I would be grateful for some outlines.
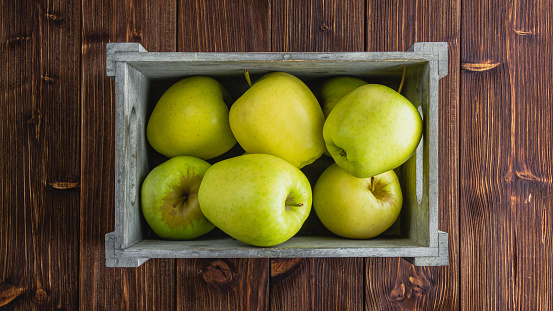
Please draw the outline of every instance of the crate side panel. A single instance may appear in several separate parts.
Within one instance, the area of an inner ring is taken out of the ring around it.
[[[428,156],[424,156],[428,163],[428,172],[424,179],[428,181],[428,196],[429,204],[428,209],[429,213],[430,247],[438,247],[439,237],[438,223],[439,221],[439,140],[440,135],[439,130],[439,81],[440,77],[439,66],[439,61],[434,60],[429,62],[429,89],[425,93],[429,97],[427,102],[429,105],[427,110],[428,126],[429,134],[427,135],[429,142]]]
[[[147,154],[146,124],[147,120],[147,115],[149,87],[149,80],[137,70],[129,66],[128,69],[128,92],[127,111],[129,111],[129,127],[128,131],[129,147],[129,153],[127,159],[131,172],[129,175],[129,191],[130,201],[125,207],[127,218],[130,222],[131,226],[127,227],[126,236],[124,247],[129,246],[143,239],[145,235],[146,227],[142,214],[140,206],[140,186],[147,175],[149,171],[149,158]]]
[[[125,221],[124,214],[124,209],[128,196],[127,192],[128,188],[127,178],[128,170],[126,166],[126,150],[128,149],[126,137],[124,134],[128,125],[128,121],[125,117],[125,101],[127,66],[122,62],[117,62],[115,66],[117,74],[115,76],[115,164],[115,192],[114,196],[115,206],[115,237],[121,244],[123,240],[123,230]]]
[[[401,74],[402,65],[410,65],[427,61],[423,59],[410,59],[406,58],[396,59],[355,59],[333,60],[286,60],[282,61],[262,60],[248,60],[238,59],[233,62],[231,58],[223,61],[210,60],[186,61],[175,60],[167,56],[167,60],[145,60],[129,61],[132,66],[151,79],[167,79],[195,75],[224,76],[241,75],[244,69],[248,69],[251,74],[259,74],[274,71],[285,71],[294,75],[301,75],[307,77],[327,77],[339,75],[366,75],[393,76]]]
[[[402,94],[411,101],[416,108],[422,113],[423,125],[423,135],[418,147],[409,160],[396,170],[401,183],[403,195],[403,210],[401,216],[401,223],[402,233],[415,241],[424,245],[429,245],[430,239],[429,223],[430,223],[429,203],[428,196],[429,192],[428,173],[429,164],[428,160],[429,146],[428,134],[429,68],[428,62],[426,65],[409,68]]]
[[[431,51],[417,51],[415,52],[330,52],[326,53],[314,52],[284,52],[262,53],[192,52],[150,52],[144,53],[132,52],[118,53],[114,55],[114,61],[126,61],[134,67],[142,62],[156,62],[160,63],[175,62],[209,62],[226,63],[241,62],[245,61],[250,62],[297,62],[306,61],[329,62],[360,61],[421,61],[438,60],[440,56],[439,52]]]
[[[120,233],[120,242],[123,249],[143,239],[146,229],[140,207],[140,187],[149,170],[149,164],[145,131],[149,93],[149,80],[138,71],[124,63],[117,63],[118,71],[116,81],[120,77],[125,83],[117,92],[117,108],[121,110],[117,114],[120,126],[116,130],[117,141],[121,143],[117,152],[122,158],[116,157],[117,184],[120,180],[124,181],[116,195],[118,197],[122,195],[126,197],[117,199],[116,212],[118,219],[116,226],[116,232]]]
[[[189,241],[144,240],[124,250],[115,252],[121,258],[214,258],[218,257],[239,258],[284,258],[307,257],[414,257],[437,256],[439,249],[426,247],[409,239],[404,238],[361,240],[348,240],[332,237],[316,237],[298,236],[278,246],[266,248],[252,247],[239,241],[228,238],[201,238],[197,240]]]

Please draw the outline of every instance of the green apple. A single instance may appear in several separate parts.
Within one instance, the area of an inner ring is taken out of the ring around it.
[[[324,115],[326,118],[332,109],[333,109],[340,99],[355,89],[368,83],[356,77],[346,76],[340,76],[338,77],[334,77],[327,80],[320,85],[318,93]]]
[[[318,180],[313,191],[313,207],[318,217],[326,228],[339,236],[356,239],[366,239],[374,237],[386,231],[396,220],[401,210],[403,199],[399,181],[393,169],[370,178],[356,178],[335,164],[333,164],[325,170]]]
[[[184,240],[196,238],[212,230],[215,226],[207,220],[200,209],[198,197],[198,192],[202,179],[210,164],[198,158],[187,156],[178,156],[168,160],[154,168],[146,177],[141,188],[141,204],[144,217],[153,231],[162,238],[176,240]]]
[[[215,163],[206,173],[199,190],[199,200],[202,211],[207,218],[220,229],[232,237],[248,244],[256,246],[272,246],[285,242],[297,233],[310,213],[312,201],[312,194],[310,184],[306,177],[299,169],[288,162],[276,156],[265,154],[247,154]]]
[[[194,76],[182,80],[171,86],[160,98],[151,115],[147,125],[147,138],[152,147],[160,153],[168,157],[183,155],[193,156],[206,160],[221,155],[237,144],[229,125],[228,116],[229,110],[226,103],[230,104],[230,97],[224,87],[213,78],[201,76]]]
[[[409,159],[418,145],[422,134],[423,123],[418,111],[410,101],[394,90],[384,85],[368,84],[357,88],[343,97],[331,112],[325,122],[323,130],[323,134],[327,149],[338,165],[358,178],[366,178],[380,174],[399,166]]]
[[[266,75],[260,79],[250,88],[232,105],[229,115],[230,125],[235,137],[245,151],[252,154],[261,153],[275,155],[287,161],[300,168],[313,162],[323,154],[325,147],[322,132],[324,117],[322,110],[315,96],[301,80],[290,74],[282,72],[273,72]]]

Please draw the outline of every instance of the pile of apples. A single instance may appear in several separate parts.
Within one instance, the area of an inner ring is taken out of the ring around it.
[[[147,139],[153,148],[170,159],[154,168],[144,180],[141,190],[141,205],[146,222],[159,237],[178,240],[194,239],[217,227],[235,239],[256,246],[272,246],[285,242],[298,232],[309,215],[312,206],[324,226],[339,236],[357,239],[372,238],[386,231],[397,219],[402,205],[402,191],[394,170],[409,159],[418,145],[422,134],[422,119],[413,104],[399,93],[385,85],[371,84],[353,77],[338,77],[327,80],[318,89],[319,100],[304,82],[289,73],[271,71],[256,82],[249,89],[233,103],[224,87],[215,79],[202,76],[188,77],[171,86],[159,100],[147,122]],[[312,190],[308,179],[300,169],[321,157],[325,153],[336,161],[321,174]],[[224,154],[238,142],[245,154],[211,163],[205,161]]]

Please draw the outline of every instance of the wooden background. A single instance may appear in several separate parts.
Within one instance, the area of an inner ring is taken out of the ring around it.
[[[220,310],[405,310],[489,310],[553,310],[553,192],[553,146],[552,67],[553,2],[546,0],[415,0],[411,1],[259,0],[171,0],[165,1],[123,0],[65,1],[3,0],[0,9],[0,304],[2,310]],[[398,258],[292,259],[187,259],[151,260],[137,269],[107,269],[104,264],[104,234],[114,229],[114,83],[105,75],[105,42],[138,41],[149,51],[403,51],[415,41],[447,41],[449,45],[449,75],[440,81],[440,229],[449,233],[450,264],[446,267],[415,267]]]

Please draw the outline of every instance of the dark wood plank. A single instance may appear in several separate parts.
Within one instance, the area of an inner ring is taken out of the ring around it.
[[[178,7],[178,51],[221,52],[261,52],[270,50],[270,1],[262,1],[228,0],[218,1],[180,0]],[[177,296],[176,305],[178,310],[263,310],[267,309],[268,287],[268,259],[254,259],[177,259]]]
[[[271,1],[267,0],[256,1],[232,0],[211,1],[189,0],[179,0],[178,29],[178,50],[186,52],[191,51],[214,52],[265,52],[270,51],[270,5]]]
[[[363,258],[292,258],[288,259],[271,259],[270,296],[270,310],[363,310]]]
[[[270,306],[272,310],[363,310],[363,258],[292,258],[290,259],[271,259]],[[365,20],[364,3],[357,1],[286,1],[273,1],[271,25],[272,25],[272,51],[363,51],[365,46],[364,24]]]
[[[546,310],[553,306],[553,297],[550,290],[553,278],[553,259],[551,255],[553,228],[551,216],[553,212],[553,173],[551,164],[553,153],[553,113],[551,108],[553,83],[551,79],[553,64],[552,58],[553,4],[549,1],[534,0],[523,2],[517,1],[497,2],[493,1],[469,2],[463,5],[462,20],[463,28],[461,54],[462,65],[461,82],[461,153],[460,188],[461,206],[460,221],[462,281],[460,285],[462,308],[467,310],[508,309]]]
[[[15,309],[38,310],[61,308],[70,310],[78,308],[78,213],[74,206],[79,206],[80,152],[80,112],[78,91],[79,76],[80,2],[66,3],[60,1],[42,2],[23,1],[2,3],[2,54],[2,65],[8,74],[2,84],[2,163],[2,208],[0,241],[2,274],[0,280],[1,296],[8,295],[1,303]]]
[[[3,73],[0,77],[0,109],[2,116],[0,120],[0,158],[0,191],[1,195],[0,206],[0,259],[0,306],[5,306],[17,310],[31,309],[34,283],[32,273],[33,251],[26,238],[31,232],[30,214],[26,207],[29,196],[25,186],[29,181],[27,142],[28,122],[31,118],[31,108],[34,80],[33,61],[36,57],[37,34],[33,32],[37,27],[32,22],[28,23],[24,20],[36,21],[37,8],[28,6],[23,1],[15,5],[7,2],[2,2],[0,9],[0,68]]]
[[[287,0],[273,2],[271,25],[272,25],[272,51],[315,51],[319,52],[332,51],[363,51],[365,46],[365,23],[364,2],[352,0],[340,1],[327,1],[305,0],[297,1]]]
[[[459,303],[456,292],[452,292],[455,288],[447,278],[441,270],[447,268],[425,267],[416,267],[402,259],[378,258],[366,260],[366,310],[454,310],[459,308]]]
[[[376,1],[368,0],[367,5],[367,51],[405,51],[413,42],[438,41],[449,42],[449,75],[440,81],[440,117],[439,128],[441,134],[439,144],[439,214],[439,229],[449,233],[449,267],[415,267],[401,259],[367,259],[366,270],[366,310],[406,309],[435,310],[452,310],[459,307],[458,285],[459,281],[459,190],[458,180],[459,176],[459,79],[460,1]]]
[[[178,260],[177,310],[265,310],[267,305],[268,264],[266,259],[191,259],[191,260]]]
[[[111,310],[121,309],[134,310],[174,310],[175,281],[174,276],[175,261],[170,259],[151,260],[136,269],[109,269],[105,267],[104,238],[105,234],[114,230],[114,120],[115,94],[114,83],[105,75],[105,43],[133,41],[142,43],[145,48],[154,51],[176,51],[176,0],[152,5],[144,1],[131,1],[121,2],[103,1],[83,2],[81,102],[82,112],[82,165],[80,247],[80,292],[81,304],[92,310],[104,309]]]

